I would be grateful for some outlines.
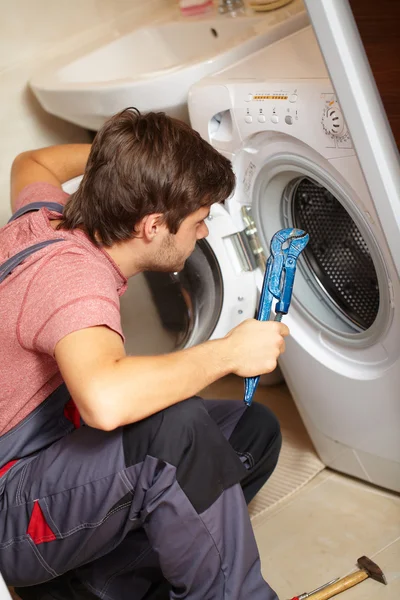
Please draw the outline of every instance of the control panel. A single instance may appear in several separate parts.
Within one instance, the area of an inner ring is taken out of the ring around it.
[[[283,122],[287,125],[292,125],[294,121],[299,118],[297,104],[298,97],[296,88],[290,92],[286,90],[279,89],[268,91],[259,91],[253,94],[249,92],[245,97],[245,101],[248,105],[245,109],[244,121],[249,124],[254,122],[263,123],[269,122],[276,124]]]
[[[254,132],[265,131],[275,131],[291,135],[313,146],[323,147],[327,149],[353,149],[352,141],[339,105],[329,80],[321,79],[317,80],[289,81],[285,83],[258,82],[250,83],[241,82],[231,87],[234,96],[233,103],[236,121],[243,137]]]

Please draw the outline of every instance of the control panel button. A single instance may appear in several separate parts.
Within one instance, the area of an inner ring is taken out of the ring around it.
[[[252,94],[248,94],[246,98],[245,96],[245,101],[248,102],[252,101],[253,97],[253,95]]]
[[[274,123],[278,123],[279,121],[279,117],[276,115],[272,115],[271,118],[271,122]]]
[[[289,102],[293,103],[297,101],[298,96],[295,94],[293,94],[289,96]]]
[[[263,115],[259,115],[258,118],[258,122],[263,123],[265,123],[266,119],[267,118]]]
[[[285,118],[285,122],[290,125],[293,123],[293,117],[289,115],[288,114]]]
[[[252,123],[253,119],[251,115],[246,115],[245,118],[245,122],[248,123]]]

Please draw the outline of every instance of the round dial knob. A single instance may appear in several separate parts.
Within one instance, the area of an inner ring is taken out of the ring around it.
[[[322,120],[323,127],[326,133],[332,135],[338,136],[343,134],[345,131],[345,124],[343,116],[339,108],[335,103],[327,108],[324,112]]]

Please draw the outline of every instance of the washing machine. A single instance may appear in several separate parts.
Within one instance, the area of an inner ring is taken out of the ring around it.
[[[291,331],[280,367],[317,452],[327,466],[383,487],[400,492],[400,282],[389,247],[377,215],[376,204],[380,199],[372,199],[339,104],[312,29],[306,28],[258,52],[227,69],[203,80],[191,88],[189,102],[191,125],[212,145],[231,160],[237,179],[235,194],[222,206],[214,206],[210,216],[210,235],[207,240],[214,255],[217,275],[211,286],[210,313],[219,314],[210,337],[222,336],[243,318],[254,316],[271,239],[276,230],[288,227],[304,228],[310,235],[310,242],[299,260],[290,311],[285,320]],[[400,231],[398,241],[396,252],[400,252]]]

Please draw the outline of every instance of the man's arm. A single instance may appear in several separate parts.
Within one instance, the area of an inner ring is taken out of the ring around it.
[[[66,335],[55,347],[55,357],[64,380],[85,422],[92,427],[108,430],[143,419],[197,393],[209,384],[230,373],[234,373],[240,376],[254,376],[273,371],[277,364],[277,358],[285,350],[284,337],[290,332],[285,324],[274,322],[260,322],[250,318],[232,330],[225,338],[206,342],[192,348],[165,355],[146,357],[126,356],[121,338],[117,333],[103,326],[88,328]]]
[[[79,175],[83,174],[89,154],[91,146],[90,144],[68,144],[64,145],[54,146],[25,152],[17,156],[13,163],[11,173],[11,205],[13,212],[15,209],[15,201],[20,191],[28,184],[39,182],[47,182],[59,187],[65,182]]]

